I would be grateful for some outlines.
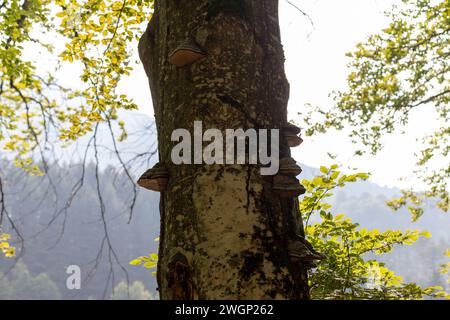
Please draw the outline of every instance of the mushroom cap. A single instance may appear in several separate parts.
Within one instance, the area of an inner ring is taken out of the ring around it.
[[[168,177],[160,177],[156,178],[152,178],[150,179],[142,178],[138,180],[138,185],[144,188],[152,191],[161,192],[165,190],[168,181]]]
[[[191,64],[196,61],[200,59],[205,57],[206,55],[202,49],[197,45],[193,42],[187,41],[178,46],[176,49],[169,54],[169,63],[178,67],[182,67]]]
[[[280,166],[287,165],[296,164],[296,160],[294,158],[290,157],[284,157],[279,160]]]
[[[290,133],[296,135],[300,134],[301,133],[301,129],[295,125],[291,123],[288,123],[282,130],[284,134],[286,133]]]
[[[280,195],[280,197],[286,198],[289,197],[297,197],[305,193],[307,191],[306,190],[295,178],[296,182],[294,183],[290,183],[274,182],[273,189],[275,191]]]
[[[326,255],[316,251],[311,243],[304,237],[300,235],[296,234],[295,240],[293,241],[298,241],[302,243],[316,256],[317,260],[321,260],[326,259]]]
[[[303,143],[303,139],[299,136],[294,134],[286,134],[288,135],[284,135],[284,137],[286,141],[288,146],[292,148],[300,145]]]
[[[310,249],[305,243],[299,240],[292,240],[288,242],[288,249],[289,255],[291,258],[300,260],[302,262],[311,262],[318,261],[322,260],[326,258],[326,256],[322,254]]]
[[[279,173],[283,175],[295,176],[299,175],[302,171],[301,167],[297,165],[296,160],[291,157],[288,157],[280,159],[280,162]]]
[[[141,176],[137,182],[138,185],[144,188],[154,191],[160,192],[164,190],[167,184],[169,174],[166,168],[161,164],[157,163],[153,168],[149,169]]]
[[[292,176],[296,177],[297,176],[302,173],[302,168],[295,164],[290,164],[285,166],[280,166],[279,171],[280,174]]]
[[[153,168],[148,170],[139,178],[142,179],[148,179],[160,177],[168,177],[169,174],[168,173],[164,168],[160,169],[153,169]]]

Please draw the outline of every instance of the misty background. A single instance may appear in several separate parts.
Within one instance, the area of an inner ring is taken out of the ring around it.
[[[157,297],[156,282],[151,270],[128,264],[136,257],[156,252],[158,244],[155,240],[159,231],[159,194],[142,189],[137,189],[137,197],[130,221],[130,206],[135,186],[123,171],[117,172],[117,166],[109,155],[109,136],[100,130],[99,138],[102,142],[101,165],[98,183],[105,208],[102,212],[98,194],[93,155],[88,153],[85,165],[70,156],[79,145],[57,152],[59,159],[50,165],[49,180],[45,177],[32,177],[3,157],[0,161],[0,166],[4,179],[7,206],[24,241],[21,245],[18,238],[14,237],[19,250],[16,260],[0,259],[0,299],[132,299],[153,299]],[[417,222],[412,224],[410,214],[405,210],[393,213],[384,202],[400,194],[399,188],[385,187],[369,181],[350,184],[336,191],[330,201],[334,208],[333,213],[344,213],[366,229],[417,229],[431,232],[432,238],[422,239],[410,247],[397,248],[390,254],[376,258],[387,263],[388,267],[407,280],[424,286],[440,285],[449,290],[446,276],[438,272],[439,265],[445,262],[444,252],[450,245],[450,216],[440,211],[430,202],[423,217]],[[134,127],[135,132],[146,132],[132,148],[134,152],[127,153],[131,144],[126,141],[118,144],[125,163],[140,154],[146,154],[145,161],[135,162],[130,173],[134,181],[157,160],[157,155],[148,153],[154,144],[155,136],[147,128],[152,127],[152,119],[142,114],[131,113],[126,116],[126,121]],[[66,268],[70,265],[77,265],[81,267],[82,284],[80,290],[68,290],[66,286]],[[318,168],[302,165],[303,173],[298,177],[309,179],[319,173]],[[66,205],[84,171],[85,178],[82,187],[65,210]]]

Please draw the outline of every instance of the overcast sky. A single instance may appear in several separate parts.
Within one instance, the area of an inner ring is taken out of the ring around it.
[[[280,21],[286,57],[286,71],[291,87],[291,96],[289,104],[289,119],[298,122],[306,102],[328,109],[333,103],[328,97],[329,93],[334,90],[345,88],[347,74],[345,53],[352,50],[356,43],[363,41],[369,34],[377,32],[387,25],[389,20],[382,13],[389,9],[396,0],[318,0],[312,1],[290,0],[310,16],[314,24],[314,29],[308,20],[285,0],[280,0]],[[382,185],[403,187],[411,185],[414,165],[414,153],[420,149],[416,139],[432,129],[433,111],[416,110],[405,134],[398,133],[384,139],[385,149],[376,156],[353,157],[354,147],[343,132],[331,132],[322,136],[305,138],[305,143],[300,147],[294,149],[294,156],[298,162],[317,167],[337,162],[347,168],[356,168],[373,174],[371,180]],[[120,90],[132,97],[139,106],[141,112],[153,117],[153,111],[146,77],[142,67],[138,64],[130,77],[121,82]],[[62,81],[72,85],[76,83],[75,75],[81,66],[76,64],[62,68]],[[339,156],[336,160],[331,160],[327,155],[327,151]],[[63,42],[56,41],[55,45],[62,48]],[[404,181],[399,181],[403,177],[411,178]]]

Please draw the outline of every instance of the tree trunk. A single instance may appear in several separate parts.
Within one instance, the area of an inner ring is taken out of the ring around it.
[[[178,143],[170,141],[173,130],[183,128],[193,133],[194,121],[203,121],[203,130],[217,128],[223,132],[227,129],[279,129],[286,125],[289,87],[284,71],[284,57],[278,22],[278,0],[157,0],[153,17],[139,44],[139,53],[149,79],[158,134],[160,164],[164,164],[169,173],[168,185],[161,195],[160,210],[161,214],[160,257],[157,278],[161,299],[308,299],[307,273],[303,266],[290,260],[287,249],[288,241],[303,231],[298,216],[298,202],[296,198],[282,198],[272,191],[273,176],[262,176],[258,165],[174,165],[171,160],[171,150]],[[206,54],[205,58],[185,67],[177,67],[169,63],[168,57],[177,46],[188,38],[193,38]],[[280,157],[290,156],[290,148],[280,145]]]

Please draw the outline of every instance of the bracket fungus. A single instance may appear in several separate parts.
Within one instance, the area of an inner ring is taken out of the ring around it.
[[[192,40],[188,40],[179,45],[175,50],[170,53],[169,58],[169,63],[176,66],[180,68],[193,63],[207,56],[202,49]]]
[[[286,157],[288,158],[284,158],[280,159],[280,163],[279,174],[294,177],[298,176],[302,171],[301,167],[297,165],[296,160],[291,157]]]
[[[286,142],[289,147],[296,147],[303,143],[303,139],[299,136],[301,129],[298,127],[292,124],[288,123],[289,124],[282,129],[282,134]]]
[[[293,262],[298,262],[310,267],[316,267],[316,261],[320,261],[326,258],[326,256],[318,252],[313,249],[312,245],[303,238],[303,241],[299,239],[297,240],[292,240],[288,241],[288,253]]]
[[[300,184],[298,179],[291,177],[282,175],[278,175],[274,177],[273,185],[273,189],[280,197],[284,198],[297,197],[306,192],[305,187]]]
[[[313,253],[314,253],[317,258],[317,260],[322,260],[326,259],[326,256],[323,254],[316,251],[313,246],[306,238],[302,236],[297,234],[296,236],[296,240],[301,242],[302,243]]]
[[[299,181],[296,177],[303,171],[297,164],[295,160],[291,157],[288,157],[280,159],[280,166],[278,174],[274,177],[273,184],[273,190],[278,193],[280,197],[285,198],[293,197],[297,197],[306,192],[305,188],[301,185]]]
[[[166,168],[159,163],[152,168],[148,170],[140,177],[138,181],[138,185],[149,190],[160,192],[164,191],[168,181],[169,174]]]
[[[281,130],[297,135],[301,133],[301,129],[295,125],[291,123],[287,123],[287,125]]]

